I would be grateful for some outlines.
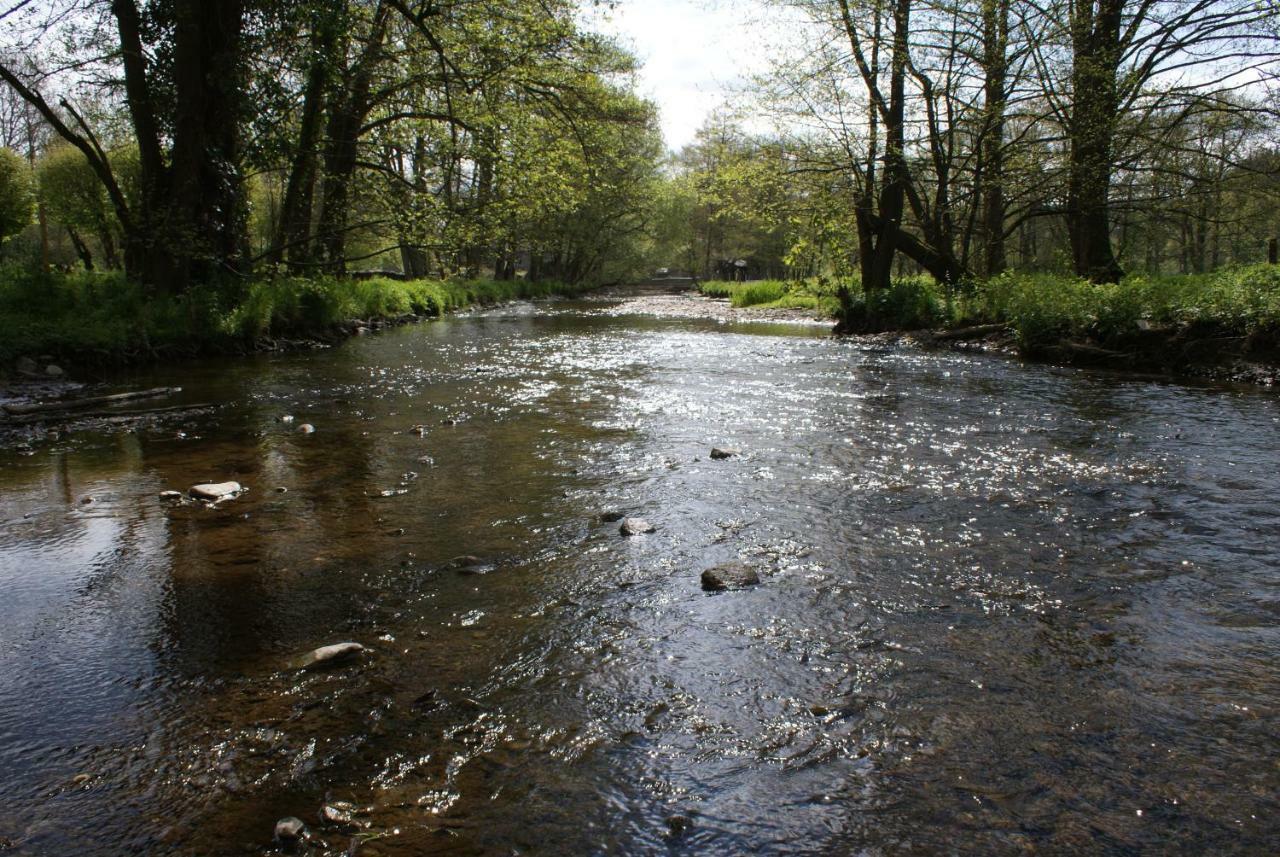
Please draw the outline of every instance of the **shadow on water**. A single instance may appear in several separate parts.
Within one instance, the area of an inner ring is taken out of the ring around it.
[[[1280,493],[1279,406],[1271,393],[1161,385],[972,356],[869,347],[828,338],[821,328],[628,315],[626,303],[577,302],[509,307],[354,340],[330,351],[152,370],[127,380],[140,385],[182,384],[189,399],[218,407],[123,433],[78,432],[0,456],[0,842],[26,854],[270,853],[275,820],[293,814],[310,825],[310,854],[675,853],[1263,853],[1278,837],[1274,724],[1280,696],[1275,496]],[[231,478],[251,490],[215,508],[160,503],[158,492]],[[733,560],[758,569],[762,585],[716,595],[700,590],[700,571]],[[301,652],[344,639],[369,647],[364,656],[320,672],[289,669]],[[598,516],[611,510],[647,518],[658,531],[627,540]],[[711,446],[737,447],[738,457],[710,460]]]

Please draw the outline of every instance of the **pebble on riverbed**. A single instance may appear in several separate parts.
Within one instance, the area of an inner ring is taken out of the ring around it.
[[[308,423],[304,423],[297,427],[297,432],[301,434],[311,434],[315,432],[315,427]]]
[[[619,531],[622,535],[627,537],[656,532],[656,527],[645,520],[640,518],[623,518]]]
[[[733,448],[723,448],[715,447],[710,452],[710,458],[717,460],[722,460],[731,458],[740,455],[740,450]]]
[[[761,583],[758,571],[740,562],[732,562],[703,571],[701,577],[702,588],[709,591],[721,591],[733,589],[742,589]]]

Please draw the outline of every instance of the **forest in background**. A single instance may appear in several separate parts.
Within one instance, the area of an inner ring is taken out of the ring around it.
[[[328,324],[354,315],[430,311],[433,303],[386,279],[356,287],[351,277],[380,272],[411,280],[555,283],[573,289],[634,278],[660,267],[684,269],[705,280],[770,279],[784,284],[759,296],[829,310],[851,330],[1003,320],[1029,331],[1099,337],[1105,327],[1201,322],[1248,334],[1280,327],[1280,281],[1265,261],[1280,230],[1279,7],[1275,0],[778,0],[777,12],[790,31],[773,73],[753,85],[748,110],[712,116],[693,145],[665,154],[652,105],[635,94],[635,58],[616,43],[586,30],[572,0],[248,0],[211,4],[188,0],[13,0],[0,14],[6,35],[0,60],[0,221],[4,270],[0,304],[15,354],[38,343],[94,339],[108,352],[124,339],[191,336],[193,326],[243,338]],[[531,292],[489,285],[484,295]]]

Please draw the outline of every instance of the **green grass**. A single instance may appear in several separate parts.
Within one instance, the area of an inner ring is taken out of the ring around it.
[[[78,360],[124,362],[171,353],[194,353],[210,350],[244,350],[267,337],[302,337],[329,334],[348,321],[393,318],[411,314],[433,316],[471,305],[576,293],[586,290],[552,282],[498,281],[400,281],[383,278],[363,280],[284,278],[248,282],[234,301],[215,288],[196,288],[182,296],[153,297],[118,273],[35,274],[8,269],[0,271],[0,364],[9,363],[19,356],[49,354]]]
[[[699,283],[699,289],[702,294],[712,297],[728,298],[734,307],[748,307],[798,309],[805,309],[834,319],[838,311],[838,303],[834,286],[826,281],[813,280],[795,281],[761,280],[742,283],[715,281]]]

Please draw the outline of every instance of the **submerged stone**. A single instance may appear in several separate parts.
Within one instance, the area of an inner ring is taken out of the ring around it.
[[[620,532],[623,536],[634,536],[656,532],[656,527],[645,520],[640,518],[626,518],[621,521]]]
[[[608,511],[601,512],[598,517],[601,522],[606,523],[613,523],[621,521],[625,517],[625,513],[617,510],[606,510]]]
[[[298,426],[297,432],[301,434],[311,434],[315,432],[315,427],[309,423],[305,423]]]
[[[366,651],[366,647],[354,642],[347,641],[328,645],[318,648],[304,655],[297,663],[297,668],[305,670],[321,668],[341,663]]]
[[[710,455],[711,459],[720,460],[726,459],[740,455],[740,450],[733,448],[722,448],[716,447],[711,450]]]
[[[756,570],[742,563],[733,562],[702,571],[701,582],[703,589],[710,591],[720,591],[732,589],[740,589],[759,584],[761,580]]]

